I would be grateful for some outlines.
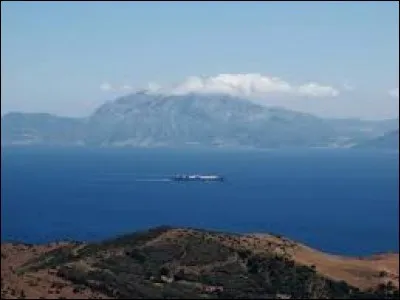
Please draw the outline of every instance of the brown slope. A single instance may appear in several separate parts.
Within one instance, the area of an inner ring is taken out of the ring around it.
[[[142,246],[163,249],[167,246],[192,237],[200,241],[211,240],[221,245],[235,249],[248,250],[253,253],[262,252],[275,252],[290,257],[300,264],[310,266],[314,265],[319,273],[327,277],[337,280],[343,280],[352,285],[362,289],[373,288],[380,283],[391,281],[398,287],[399,269],[399,254],[385,254],[364,258],[352,258],[327,254],[284,238],[266,234],[234,235],[185,229],[170,229],[146,240]],[[86,245],[78,245],[63,243],[56,244],[30,246],[22,245],[1,244],[1,254],[2,298],[18,298],[23,290],[27,298],[35,298],[42,297],[54,299],[62,297],[69,298],[110,298],[86,288],[78,292],[74,291],[75,285],[56,276],[56,270],[46,269],[35,271],[30,271],[19,275],[18,269],[33,259],[52,250],[64,247],[72,247],[76,251]],[[122,255],[126,249],[121,244],[116,243],[103,249],[105,257]],[[205,263],[202,268],[209,269],[235,261],[236,257],[231,257],[227,260]],[[92,268],[93,260],[98,259],[93,255],[90,259],[74,262],[75,266],[82,268]]]
[[[286,254],[299,264],[310,266],[315,266],[318,272],[327,277],[337,280],[343,280],[356,287],[363,289],[374,288],[381,283],[386,283],[390,281],[397,287],[399,287],[399,253],[389,253],[363,258],[356,258],[334,255],[322,252],[311,248],[305,245],[290,240],[286,238],[265,234],[255,234],[228,236],[224,234],[210,234],[209,237],[216,240],[230,247],[245,249],[255,252],[267,252],[274,251],[280,254]],[[173,239],[180,239],[184,236],[190,234],[195,234],[197,231],[184,229],[172,229],[148,243],[152,244],[162,243],[166,240]]]
[[[29,272],[22,274],[18,273],[18,269],[28,262],[50,251],[70,245],[67,243],[54,243],[47,245],[35,245],[31,246],[20,244],[15,244],[7,243],[1,245],[1,291],[2,299],[17,299],[25,296],[28,299],[42,298],[51,299],[87,299],[91,298],[100,299],[105,299],[110,298],[93,291],[86,288],[80,291],[74,291],[75,287],[69,282],[62,279],[57,276],[55,270],[40,270],[36,272]]]

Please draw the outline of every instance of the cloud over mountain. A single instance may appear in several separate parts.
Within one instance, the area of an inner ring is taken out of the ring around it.
[[[103,82],[100,86],[100,89],[103,91],[112,91],[114,89],[111,84],[110,84],[106,82],[104,84]]]
[[[290,83],[278,77],[271,77],[256,73],[251,73],[247,74],[221,74],[214,76],[205,77],[197,76],[190,76],[183,81],[177,84],[168,86],[163,86],[156,83],[149,83],[147,87],[148,91],[155,93],[175,95],[183,95],[191,93],[218,93],[227,94],[232,96],[253,97],[262,97],[268,94],[284,94],[294,96],[325,97],[335,97],[339,95],[339,90],[333,87],[315,82],[310,82],[298,85]],[[118,88],[113,87],[108,83],[101,85],[101,89],[105,91],[117,91],[128,90],[124,87]]]
[[[131,91],[133,89],[132,86],[126,84],[121,86],[114,86],[111,84],[107,82],[105,82],[100,85],[100,89],[103,91],[109,92],[112,91]]]
[[[339,91],[331,86],[323,85],[315,82],[311,82],[300,85],[295,85],[276,77],[270,77],[255,73],[247,74],[220,74],[216,76],[204,77],[192,76],[180,83],[171,87],[163,87],[159,86],[150,90],[165,94],[184,95],[192,92],[201,93],[222,93],[234,96],[257,97],[261,97],[271,93],[276,93],[301,96],[322,97],[335,97],[339,95]]]

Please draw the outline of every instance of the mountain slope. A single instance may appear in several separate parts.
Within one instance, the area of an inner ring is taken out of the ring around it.
[[[395,130],[386,133],[383,135],[379,137],[372,139],[366,141],[356,145],[355,147],[357,148],[368,149],[382,149],[399,150],[399,130]]]
[[[89,118],[88,124],[90,132],[86,141],[90,144],[117,145],[155,145],[182,146],[188,143],[197,143],[204,146],[221,145],[264,147],[293,146],[302,147],[319,145],[328,143],[335,134],[333,129],[322,120],[313,116],[281,109],[271,109],[237,98],[221,95],[201,95],[193,94],[182,96],[168,96],[152,95],[143,93],[127,96],[102,106]]]
[[[68,145],[81,143],[84,134],[81,129],[82,129],[83,120],[75,118],[60,117],[42,113],[9,113],[2,117],[1,124],[1,140],[2,144],[35,144],[58,145]]]
[[[2,289],[3,297],[9,297],[12,290],[18,296],[23,288],[25,295],[38,295],[41,290],[43,297],[53,296],[43,290],[43,286],[50,285],[49,290],[65,297],[75,296],[105,298],[139,298],[143,299],[156,298],[242,298],[324,298],[355,299],[367,296],[382,299],[395,299],[398,295],[398,291],[393,284],[398,282],[398,254],[361,259],[354,259],[328,255],[281,237],[266,235],[238,235],[201,230],[163,227],[158,227],[145,232],[138,232],[95,244],[75,243],[64,243],[47,246],[19,245],[2,244]],[[9,267],[14,260],[14,268],[11,272]],[[36,283],[29,286],[28,281]]]
[[[183,147],[196,145],[208,147],[222,146],[271,148],[284,147],[345,147],[381,135],[389,129],[395,129],[393,120],[375,122],[352,120],[334,120],[318,118],[312,115],[279,108],[266,107],[244,99],[220,94],[193,94],[170,96],[140,92],[116,99],[101,106],[90,116],[84,119],[64,118],[43,114],[8,114],[2,118],[2,144],[50,144],[100,146],[164,147]]]
[[[326,121],[335,128],[336,132],[343,136],[352,137],[352,142],[356,143],[360,143],[365,141],[371,139],[378,137],[387,132],[397,129],[399,126],[399,119],[372,120],[346,119],[327,119]]]

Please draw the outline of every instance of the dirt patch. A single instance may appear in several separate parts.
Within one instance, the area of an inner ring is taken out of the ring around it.
[[[1,291],[2,299],[15,299],[20,298],[37,299],[41,298],[50,299],[58,299],[62,298],[69,299],[88,299],[90,298],[103,299],[110,298],[88,289],[78,289],[70,282],[61,279],[56,275],[57,271],[54,269],[40,270],[36,272],[20,272],[21,267],[28,262],[50,251],[70,245],[67,243],[54,243],[47,245],[38,245],[32,246],[17,244],[1,244],[1,283],[2,281]]]

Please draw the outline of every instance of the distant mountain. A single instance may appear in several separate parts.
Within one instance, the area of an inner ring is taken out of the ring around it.
[[[82,129],[84,122],[82,119],[62,117],[52,115],[44,113],[9,113],[2,117],[1,124],[1,144],[16,144],[29,145],[34,144],[57,145],[69,145],[82,143],[84,136]]]
[[[369,139],[372,137],[378,137],[387,132],[397,129],[399,126],[399,119],[390,119],[375,121],[355,119],[328,119],[327,121],[333,126],[335,127],[337,131],[345,135],[349,135],[361,139]]]
[[[374,149],[382,149],[399,150],[399,129],[388,132],[381,136],[361,143],[356,145],[355,144],[355,148]]]
[[[170,96],[140,92],[116,99],[101,106],[90,116],[83,119],[59,117],[46,114],[33,114],[11,113],[2,117],[2,145],[18,144],[65,145],[152,147],[191,147],[195,146],[214,147],[251,147],[266,148],[289,147],[347,147],[381,135],[386,131],[398,128],[398,120],[377,121],[343,120],[324,119],[312,115],[279,108],[266,107],[244,99],[220,94],[191,94],[176,96]]]

